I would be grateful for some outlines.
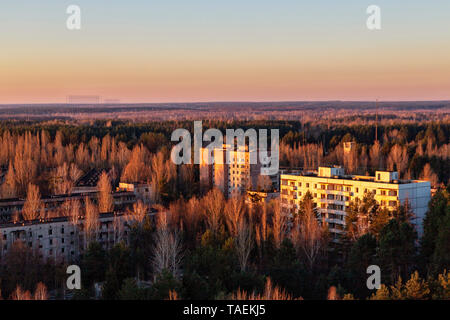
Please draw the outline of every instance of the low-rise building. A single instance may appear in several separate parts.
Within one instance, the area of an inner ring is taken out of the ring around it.
[[[269,202],[272,200],[279,198],[279,194],[278,192],[274,192],[256,191],[249,190],[247,193],[245,201],[249,204],[253,204],[258,203],[264,204]]]

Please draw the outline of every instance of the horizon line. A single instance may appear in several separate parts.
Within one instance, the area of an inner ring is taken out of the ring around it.
[[[10,106],[55,105],[126,105],[158,104],[189,104],[212,103],[313,103],[336,102],[349,102],[356,103],[354,102],[369,103],[376,103],[377,99],[371,100],[357,100],[327,99],[322,100],[222,100],[188,101],[174,102],[176,101],[160,101],[152,102],[148,101],[142,102],[106,102],[78,103],[56,102],[43,102],[35,103],[37,102],[27,103],[0,103],[0,106]],[[396,103],[429,102],[450,102],[450,98],[448,99],[413,100],[382,100],[378,99],[378,103]]]

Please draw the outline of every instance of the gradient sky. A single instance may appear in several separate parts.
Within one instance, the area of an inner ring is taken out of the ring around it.
[[[105,99],[119,99],[124,102],[250,101],[302,100],[450,100],[450,0],[420,0],[309,0],[121,0],[27,0],[0,0],[0,104],[17,103],[49,103],[66,102],[66,95],[98,95]],[[79,32],[66,30],[66,7],[71,4],[80,5],[82,12],[82,28]],[[382,31],[371,31],[366,28],[366,7],[372,4],[380,5],[382,12]]]

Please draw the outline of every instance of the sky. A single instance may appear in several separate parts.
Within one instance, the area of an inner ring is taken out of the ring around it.
[[[0,0],[0,104],[27,103],[62,103],[70,95],[96,95],[104,99],[117,99],[124,102],[277,101],[310,100],[450,100],[450,0],[370,0],[226,0],[29,0]],[[74,4],[81,8],[81,30],[67,30],[67,7]],[[368,6],[374,4],[381,8],[381,30],[369,30],[366,25]]]

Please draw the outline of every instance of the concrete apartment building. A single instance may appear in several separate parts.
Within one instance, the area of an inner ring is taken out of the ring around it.
[[[43,258],[67,261],[73,261],[77,259],[86,247],[87,238],[84,232],[84,220],[82,215],[75,225],[67,217],[56,215],[60,206],[67,201],[79,201],[82,211],[86,197],[90,199],[93,203],[97,202],[98,190],[82,190],[78,193],[45,197],[41,199],[45,210],[53,213],[51,217],[40,218],[32,221],[13,221],[13,213],[22,211],[25,199],[0,199],[0,255],[5,254],[12,246],[15,241],[20,240],[33,249],[38,250]],[[110,248],[118,242],[127,240],[127,226],[130,217],[125,213],[139,200],[149,205],[151,189],[148,184],[128,184],[120,183],[116,191],[112,193],[114,204],[115,212],[99,214],[99,224],[92,237],[106,249]],[[149,210],[148,214],[156,213]]]
[[[80,219],[76,224],[71,223],[66,217],[58,217],[44,220],[42,219],[25,222],[4,224],[0,225],[0,254],[3,255],[12,247],[13,243],[19,240],[31,248],[38,251],[43,258],[69,262],[77,260],[87,245],[88,240],[84,230],[84,220]],[[102,246],[105,249],[109,249],[115,244],[121,241],[126,241],[127,237],[126,221],[125,216],[121,213],[104,213],[99,215],[99,225],[93,236]]]
[[[372,192],[376,200],[381,206],[392,210],[399,204],[403,204],[407,200],[415,217],[413,221],[420,236],[423,230],[422,224],[431,196],[429,181],[409,180],[398,180],[398,172],[376,171],[375,176],[355,176],[345,175],[343,167],[319,167],[318,172],[298,174],[282,174],[280,178],[281,182],[280,191],[281,204],[284,211],[291,214],[298,211],[303,196],[309,191],[312,195],[318,212],[328,225],[333,241],[337,243],[344,232],[346,209],[350,202],[358,198],[362,199],[366,192]]]
[[[209,164],[207,160],[207,148],[201,148],[200,179],[200,186],[203,191],[216,187],[220,189],[224,194],[228,198],[236,194],[240,195],[245,194],[247,190],[257,190],[262,184],[266,185],[270,185],[269,190],[279,190],[279,175],[265,176],[261,174],[261,170],[264,166],[259,161],[255,164],[250,163],[250,153],[247,148],[237,148],[234,150],[230,150],[230,145],[224,144],[222,148],[214,149],[212,153],[214,158],[214,164]],[[227,150],[229,150],[231,161],[227,165],[226,156]]]

